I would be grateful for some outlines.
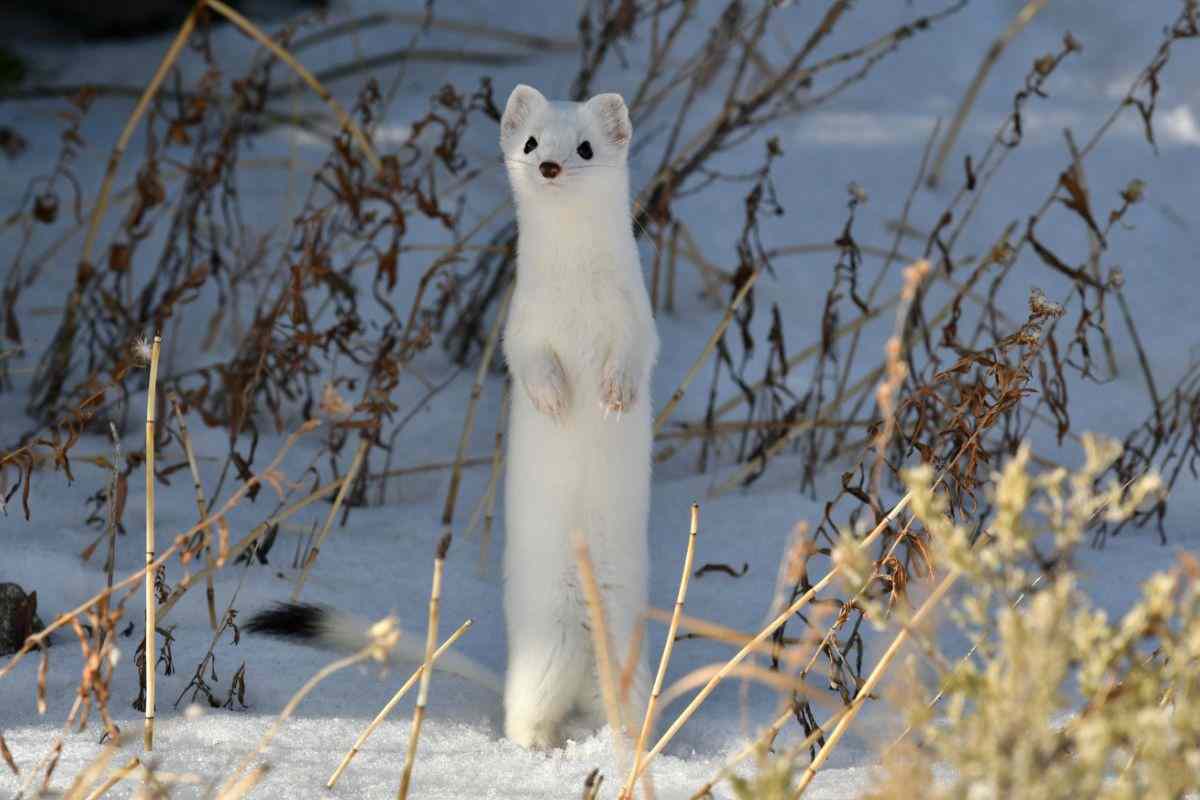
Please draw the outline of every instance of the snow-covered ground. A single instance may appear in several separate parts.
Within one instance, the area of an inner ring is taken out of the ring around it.
[[[853,180],[869,194],[854,229],[862,245],[886,246],[935,120],[952,115],[987,46],[1023,4],[981,0],[908,43],[862,83],[824,107],[774,127],[784,149],[774,179],[786,216],[763,224],[768,247],[831,242],[845,221],[846,186]],[[1133,177],[1147,181],[1147,201],[1130,211],[1102,262],[1124,268],[1128,296],[1160,387],[1171,387],[1197,356],[1200,333],[1190,314],[1200,301],[1200,46],[1183,42],[1164,71],[1155,156],[1133,111],[1128,111],[1086,163],[1093,196],[1107,210]],[[1085,48],[1047,83],[1053,101],[1032,100],[1025,117],[1027,135],[980,206],[958,252],[981,252],[1009,222],[1037,208],[1069,161],[1063,128],[1083,141],[1100,125],[1150,58],[1180,3],[1168,0],[1133,3],[1052,3],[1004,53],[984,88],[946,171],[954,177],[965,152],[979,153],[1005,116],[1033,58],[1055,49],[1068,28]],[[797,492],[799,466],[782,459],[748,490],[708,500],[705,493],[731,469],[725,462],[700,475],[683,455],[661,466],[654,482],[651,528],[654,605],[671,607],[686,539],[689,504],[702,502],[698,561],[750,566],[741,579],[713,573],[692,582],[687,612],[743,630],[757,629],[768,608],[782,550],[796,522],[817,523],[837,478],[837,464],[819,481],[815,499]],[[214,692],[223,699],[233,673],[245,662],[247,709],[187,714],[188,698],[175,705],[211,638],[201,590],[193,590],[164,622],[173,631],[176,674],[159,677],[159,720],[154,762],[163,770],[221,779],[248,751],[292,695],[330,656],[249,637],[217,645]],[[554,753],[526,753],[501,737],[499,697],[459,679],[436,673],[414,777],[414,797],[576,797],[588,772],[599,766],[610,798],[620,780],[606,733],[586,733]],[[302,597],[371,618],[394,612],[412,635],[422,636],[432,557],[448,475],[443,470],[394,480],[386,505],[356,509],[325,545]],[[38,591],[41,616],[47,620],[91,596],[104,582],[98,557],[84,564],[77,555],[96,535],[85,523],[84,500],[103,484],[104,472],[80,461],[73,486],[60,474],[41,472],[32,484],[32,522],[12,506],[0,520],[0,578]],[[407,675],[407,668],[382,676],[373,668],[352,668],[331,677],[301,704],[266,754],[272,768],[254,797],[315,797],[355,736]],[[502,526],[481,574],[478,536],[465,536],[466,522],[486,488],[486,468],[465,473],[442,600],[443,636],[468,616],[476,623],[456,648],[498,672],[505,651],[498,571]],[[774,693],[732,682],[718,690],[654,764],[659,798],[688,798],[775,709]],[[1080,567],[1099,605],[1115,613],[1129,603],[1139,581],[1197,543],[1196,481],[1184,476],[1172,502],[1164,548],[1150,531],[1133,532],[1081,556]],[[45,716],[35,709],[37,659],[28,659],[0,683],[0,727],[18,764],[28,772],[44,757],[74,698],[82,660],[69,632],[51,649]],[[240,187],[245,218],[256,231],[281,230],[291,212],[289,182],[303,179],[324,158],[325,144],[286,127],[256,138]],[[577,53],[547,51],[508,67],[407,64],[388,122],[397,131],[426,110],[426,98],[447,80],[467,89],[484,73],[493,74],[500,102],[518,80],[563,97],[576,70]],[[167,34],[123,43],[22,42],[45,84],[145,84],[170,39]],[[27,355],[12,360],[17,389],[3,398],[0,445],[9,446],[32,424],[21,412],[31,367],[49,339],[72,277],[80,237],[71,242],[21,307]],[[825,253],[780,258],[756,289],[761,308],[781,304],[793,350],[815,341],[834,257]],[[1116,336],[1118,377],[1102,385],[1071,382],[1072,428],[1124,435],[1149,409],[1135,353],[1126,336]],[[60,101],[0,102],[0,125],[11,125],[29,141],[29,152],[2,167],[0,219],[17,207],[31,178],[47,171],[57,155]],[[664,351],[654,379],[657,398],[668,398],[702,347],[720,313],[699,295],[699,277],[681,266],[677,313],[658,317]],[[294,543],[327,508],[319,503],[283,529],[267,566],[226,568],[216,582],[218,601],[248,613],[290,595]],[[452,459],[470,390],[469,370],[402,432],[394,468]],[[395,791],[409,732],[410,696],[374,736],[331,794],[340,797],[384,797]],[[494,23],[571,41],[575,30],[574,5],[551,0],[507,5],[500,21],[490,0],[434,4],[447,18]],[[730,266],[741,222],[739,186],[678,204],[709,260]],[[131,101],[102,98],[83,124],[88,147],[74,167],[86,198],[93,197]],[[874,742],[851,736],[817,777],[809,797],[853,797],[868,785]],[[940,4],[920,1],[862,4],[818,56],[862,42]],[[465,142],[473,161],[494,164],[467,197],[467,225],[508,196],[491,129],[481,126]],[[303,62],[316,69],[405,44],[409,28],[372,28],[303,53]],[[114,680],[113,712],[132,737],[114,763],[141,752],[131,636]],[[179,472],[170,487],[158,487],[158,528],[164,539],[196,522],[191,483]],[[143,491],[139,473],[131,482],[117,574],[139,568]],[[68,735],[53,785],[61,789],[99,751],[97,726]],[[469,454],[491,452],[503,382],[491,377],[485,387]],[[1038,260],[1024,256],[1003,300],[1017,316],[1030,286],[1061,287]],[[723,645],[689,639],[675,647],[671,678],[731,655]],[[195,418],[190,423],[205,482],[212,487],[227,441]],[[254,48],[227,26],[214,35],[220,59],[235,76]],[[774,47],[802,41],[822,10],[795,3]],[[631,47],[627,70],[612,64],[595,84],[597,90],[630,91],[645,47]],[[636,186],[655,163],[663,133],[654,121],[634,132],[650,141],[631,161]],[[1077,259],[1083,251],[1075,221],[1051,215],[1040,230]],[[241,504],[229,517],[236,538],[264,519],[275,499],[267,489],[255,504]],[[930,229],[949,197],[949,189],[918,192],[910,222]],[[517,50],[435,28],[425,46]],[[1035,449],[1048,458],[1074,463],[1075,445],[1056,446],[1052,430],[1034,427]],[[431,382],[449,378],[454,370],[437,347],[421,357],[418,367]],[[701,380],[682,402],[675,420],[702,416],[708,381]],[[384,0],[341,0],[332,17],[351,18],[388,5]],[[317,450],[314,437],[297,445],[283,466],[296,477]],[[175,344],[166,374],[202,357],[191,338]],[[895,721],[879,704],[854,729],[878,733]],[[407,412],[426,390],[410,380],[392,398]],[[138,161],[140,137],[134,137],[116,184],[125,185]],[[869,329],[865,351],[877,354],[889,320]],[[0,765],[0,797],[13,795],[22,783]],[[760,164],[761,140],[743,150],[745,170]],[[108,453],[103,439],[87,438],[78,453]],[[650,625],[650,653],[660,649],[665,628]],[[407,298],[416,278],[403,273],[395,297]],[[324,115],[318,100],[305,94],[297,108]],[[282,438],[260,442],[259,458],[269,457]],[[352,79],[334,87],[346,99],[358,84]],[[705,31],[695,24],[684,33],[698,44]],[[800,370],[791,379],[801,392],[808,374]],[[134,618],[141,615],[140,594],[128,604]],[[410,242],[433,233],[418,223]],[[133,788],[123,783],[111,796],[129,796]],[[127,447],[141,447],[136,424]],[[881,264],[868,256],[868,276]]]

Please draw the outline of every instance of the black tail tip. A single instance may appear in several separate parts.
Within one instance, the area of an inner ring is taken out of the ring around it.
[[[243,625],[243,630],[251,633],[298,640],[312,640],[318,638],[321,628],[321,623],[327,612],[323,607],[317,605],[293,603],[277,603],[270,608],[256,613]]]

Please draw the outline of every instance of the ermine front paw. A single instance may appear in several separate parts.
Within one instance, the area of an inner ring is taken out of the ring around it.
[[[611,412],[620,413],[631,408],[636,400],[636,388],[631,372],[628,368],[618,367],[608,361],[602,371],[600,384],[601,394],[600,401],[606,415]]]
[[[539,360],[531,374],[526,375],[523,383],[526,391],[535,409],[555,419],[561,418],[568,408],[569,402],[568,386],[565,374],[557,358],[551,355]]]

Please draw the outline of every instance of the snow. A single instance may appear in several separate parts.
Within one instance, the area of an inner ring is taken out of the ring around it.
[[[934,121],[953,115],[984,51],[1022,3],[977,3],[909,43],[865,81],[825,107],[775,126],[785,152],[774,176],[786,217],[763,224],[768,247],[832,241],[845,221],[846,185],[857,182],[870,196],[855,225],[860,244],[886,247]],[[1062,128],[1084,141],[1113,108],[1152,53],[1179,4],[1166,0],[1135,4],[1052,4],[1000,57],[946,167],[954,177],[966,152],[979,153],[1004,118],[1033,58],[1055,49],[1067,28],[1085,47],[1048,82],[1052,100],[1031,100],[1025,119],[1027,135],[975,214],[960,253],[988,249],[1005,225],[1039,205],[1069,160]],[[1187,313],[1200,301],[1197,187],[1200,183],[1200,87],[1200,48],[1184,41],[1164,71],[1155,157],[1133,112],[1128,110],[1087,163],[1092,194],[1108,207],[1131,178],[1146,180],[1149,200],[1130,211],[1103,260],[1124,269],[1128,297],[1161,389],[1171,386],[1197,357],[1200,338]],[[798,493],[799,465],[784,458],[748,490],[710,499],[705,495],[732,469],[726,458],[702,476],[687,451],[658,468],[652,495],[653,604],[669,609],[674,599],[692,500],[702,504],[697,563],[749,564],[742,579],[712,573],[691,582],[687,613],[746,631],[757,630],[767,613],[781,556],[795,523],[818,521],[840,465],[822,474],[814,497]],[[159,723],[153,762],[161,769],[220,781],[246,755],[293,693],[332,657],[274,641],[224,636],[216,648],[215,693],[224,700],[232,673],[245,661],[248,709],[188,712],[189,699],[174,705],[211,640],[201,589],[192,591],[170,615],[177,673],[159,677]],[[453,676],[435,672],[415,769],[413,795],[422,798],[578,797],[585,775],[598,766],[610,798],[621,778],[607,732],[580,731],[563,750],[526,753],[502,738],[500,698]],[[394,612],[410,635],[423,636],[433,550],[449,474],[442,470],[393,481],[385,505],[354,509],[348,526],[334,528],[302,596],[371,619]],[[74,486],[50,471],[35,475],[28,523],[15,502],[0,520],[0,578],[37,590],[43,619],[81,603],[103,584],[99,556],[84,564],[77,555],[94,537],[82,503],[105,479],[101,469],[79,462]],[[315,797],[349,745],[413,667],[389,671],[357,666],[330,677],[302,703],[265,754],[271,768],[255,798]],[[478,533],[465,535],[466,522],[487,487],[487,468],[466,470],[443,591],[442,637],[468,617],[476,622],[455,649],[500,673],[504,646],[498,565],[501,529],[480,573]],[[687,798],[777,710],[773,692],[733,680],[719,688],[653,765],[659,798]],[[1197,481],[1182,477],[1167,520],[1168,546],[1158,547],[1152,531],[1132,532],[1080,556],[1080,568],[1099,605],[1115,613],[1132,601],[1138,581],[1196,545]],[[35,710],[36,657],[0,681],[0,727],[19,766],[28,771],[45,756],[73,701],[82,660],[69,631],[51,648],[46,714]],[[537,53],[511,67],[408,63],[380,141],[394,147],[441,83],[472,88],[480,74],[493,74],[499,102],[518,80],[563,97],[575,72],[577,53]],[[284,127],[256,139],[241,203],[256,231],[280,230],[292,210],[289,189],[323,158],[325,144],[312,134]],[[49,83],[145,83],[170,39],[167,33],[127,43],[24,42]],[[7,447],[32,425],[20,412],[30,370],[54,329],[56,310],[73,278],[77,238],[20,307],[28,354],[13,360],[16,388],[0,413],[0,443]],[[758,305],[781,304],[793,349],[815,341],[833,257],[809,254],[777,259],[777,276],[758,283]],[[1148,409],[1135,351],[1124,336],[1116,339],[1119,376],[1101,386],[1072,381],[1072,428],[1123,435]],[[318,503],[282,529],[268,566],[226,568],[216,580],[217,600],[249,613],[290,593],[295,540],[321,521],[327,506]],[[681,266],[678,314],[658,316],[663,353],[654,381],[657,398],[669,397],[718,319],[694,272]],[[47,171],[57,155],[61,102],[0,102],[0,125],[12,125],[30,142],[27,154],[6,166],[0,189],[0,217],[17,207],[29,179]],[[370,740],[330,796],[389,797],[398,784],[414,697],[408,697]],[[854,797],[869,785],[874,748],[897,723],[888,707],[872,703],[812,786],[810,798]],[[472,377],[466,371],[403,431],[394,468],[453,458]],[[704,195],[678,205],[709,258],[728,266],[741,223],[741,187],[733,186],[724,204]],[[103,98],[88,116],[82,131],[90,146],[75,168],[86,198],[93,197],[131,102]],[[508,197],[491,130],[470,135],[466,151],[476,163],[494,163],[467,198],[467,226]],[[865,40],[940,4],[911,2],[855,7],[855,22],[816,55]],[[302,53],[313,70],[406,43],[409,31],[373,29]],[[569,40],[575,33],[574,7],[544,0],[506,8],[504,25]],[[141,753],[139,716],[128,704],[137,692],[129,637],[114,679],[113,713],[129,737],[113,763]],[[196,522],[191,483],[180,473],[158,491],[158,530],[164,539]],[[140,567],[143,488],[139,472],[130,483],[117,575]],[[1061,287],[1034,258],[1025,257],[1002,300],[1016,316],[1033,284],[1062,301]],[[52,784],[60,789],[100,751],[96,725],[69,735]],[[499,413],[501,380],[487,381],[468,453],[489,454]],[[732,654],[725,645],[691,639],[676,645],[671,680]],[[191,427],[206,486],[214,486],[226,439],[192,418]],[[254,49],[227,26],[213,36],[228,76],[237,75]],[[276,498],[267,488],[256,503],[239,505],[229,517],[236,538],[270,514]],[[636,132],[648,140],[631,165],[637,183],[654,165],[665,134],[657,121]],[[609,68],[597,89],[630,90],[644,49],[631,46],[629,69]],[[910,221],[930,228],[950,195],[921,190]],[[1051,215],[1041,229],[1059,247],[1081,253],[1076,226]],[[1037,452],[1068,464],[1078,457],[1070,441],[1059,447],[1046,427],[1033,428]],[[494,3],[472,0],[436,9],[468,22],[494,20]],[[176,343],[164,373],[213,358],[187,339]],[[821,9],[792,8],[784,37],[801,42]],[[449,379],[454,370],[436,347],[417,363],[429,381]],[[703,414],[707,380],[699,380],[673,417],[694,420]],[[343,0],[332,11],[336,21],[390,6],[383,0]],[[284,465],[293,477],[319,452],[315,435],[298,444]],[[407,411],[424,395],[424,386],[408,380],[392,398]],[[141,135],[130,145],[116,185],[126,185],[140,154]],[[869,327],[863,352],[879,352],[890,318]],[[757,139],[737,153],[743,170],[759,166],[762,145]],[[427,47],[466,46],[458,34],[433,30]],[[0,766],[0,797],[13,796],[21,783]],[[324,114],[318,100],[307,94],[295,99],[299,113]],[[107,442],[87,436],[78,452],[107,454]],[[665,628],[650,625],[650,653],[659,653]],[[417,223],[410,241],[433,241],[433,227]],[[416,278],[405,272],[394,296],[406,298]],[[258,458],[269,458],[283,437],[265,438]],[[139,448],[139,425],[130,425],[126,447]],[[140,620],[142,596],[134,594],[127,613]],[[347,99],[359,83],[347,79],[335,89]],[[110,796],[129,797],[135,784],[126,781]],[[791,381],[803,390],[809,373],[798,369]],[[693,24],[685,34],[698,43],[705,30]],[[469,41],[481,49],[506,49],[495,42]],[[396,71],[392,66],[379,74],[385,88]],[[200,303],[188,323],[206,321]]]

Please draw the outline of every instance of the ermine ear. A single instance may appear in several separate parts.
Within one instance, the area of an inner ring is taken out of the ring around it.
[[[607,142],[612,145],[619,147],[627,146],[631,139],[632,129],[628,110],[622,97],[615,93],[607,93],[593,96],[586,104],[589,110],[599,122],[601,130]]]
[[[537,90],[525,84],[519,84],[513,90],[508,99],[501,121],[501,139],[503,140],[521,131],[529,121],[534,111],[547,103],[546,98]]]

